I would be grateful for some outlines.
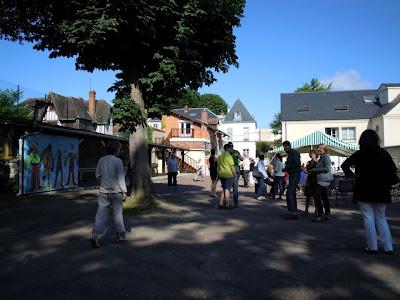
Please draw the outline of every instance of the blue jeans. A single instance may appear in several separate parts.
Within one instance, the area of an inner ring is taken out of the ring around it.
[[[257,184],[257,197],[264,196],[265,190],[265,182],[263,177],[258,177],[260,178],[257,178],[258,183]]]
[[[100,235],[104,234],[108,226],[108,216],[110,208],[112,207],[113,226],[115,233],[125,233],[125,230],[123,218],[123,210],[122,193],[100,193],[98,200],[98,207],[95,219],[93,230],[93,234]]]
[[[300,172],[295,172],[297,173],[289,174],[289,183],[287,189],[286,195],[287,201],[287,207],[290,213],[297,213],[297,205],[296,192],[298,184],[300,180]]]
[[[358,202],[363,217],[367,243],[368,248],[372,250],[378,250],[376,227],[378,230],[380,239],[383,247],[385,251],[393,251],[392,239],[389,227],[386,218],[385,213],[386,205],[382,203],[376,203]]]
[[[233,188],[233,193],[234,205],[236,206],[238,205],[239,197],[238,188],[238,184],[240,176],[240,172],[237,172],[236,175],[236,179],[238,180],[234,181]]]
[[[279,195],[282,196],[284,191],[283,182],[283,177],[279,176],[274,176],[273,191],[274,192],[273,195],[275,196],[278,192],[279,191]]]

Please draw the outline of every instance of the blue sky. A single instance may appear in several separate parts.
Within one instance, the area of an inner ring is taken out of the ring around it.
[[[211,86],[202,88],[201,92],[218,93],[231,105],[239,98],[256,118],[259,127],[267,127],[275,113],[280,111],[280,93],[291,92],[314,77],[327,82],[333,81],[335,89],[377,89],[382,82],[400,82],[400,0],[333,0],[329,1],[313,0],[279,0],[248,0],[242,26],[235,31],[237,36],[237,51],[240,65],[238,69],[232,68],[228,74],[217,74],[218,81]],[[50,91],[56,92],[61,94],[87,98],[90,84],[90,79],[99,99],[112,100],[113,95],[105,91],[114,82],[113,72],[99,72],[89,73],[81,71],[75,71],[73,59],[49,59],[46,53],[34,51],[30,45],[21,45],[0,40],[0,88],[13,87],[17,84],[21,85],[27,96],[40,96]]]

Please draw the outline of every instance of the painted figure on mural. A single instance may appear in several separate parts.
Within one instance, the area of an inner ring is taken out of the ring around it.
[[[47,183],[46,187],[51,190],[51,185],[50,180],[51,172],[53,172],[54,168],[54,162],[53,158],[52,145],[48,144],[46,148],[42,151],[41,160],[43,167],[42,184],[44,185],[45,180],[47,179]]]
[[[41,159],[39,151],[39,145],[36,141],[32,141],[29,148],[28,154],[26,155],[25,162],[27,169],[31,167],[31,180],[30,192],[40,191],[40,171]]]
[[[55,179],[53,187],[56,188],[57,188],[58,175],[60,174],[60,185],[62,189],[64,188],[63,173],[63,163],[65,156],[63,149],[58,145],[56,153],[56,160],[55,158],[56,166]]]
[[[78,162],[75,152],[74,145],[72,144],[69,152],[65,161],[66,164],[68,160],[68,179],[66,185],[70,185],[71,179],[72,176],[72,184],[77,187],[77,183],[75,179],[75,160],[77,164]]]

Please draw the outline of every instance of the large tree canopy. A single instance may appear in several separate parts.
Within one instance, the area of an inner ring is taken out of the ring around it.
[[[332,87],[332,82],[330,83],[321,83],[318,79],[314,78],[312,79],[311,79],[310,83],[304,83],[303,86],[296,89],[295,92],[311,92],[326,91],[330,91]]]
[[[150,184],[146,137],[145,118],[169,111],[188,87],[196,90],[203,84],[208,85],[215,81],[213,71],[227,72],[230,65],[238,66],[233,28],[239,26],[246,0],[77,0],[71,1],[63,0],[1,1],[0,20],[0,38],[23,42],[33,42],[36,50],[49,50],[52,58],[63,56],[76,58],[76,68],[89,71],[96,69],[117,71],[117,81],[110,89],[117,92],[116,106],[119,111],[114,117],[115,122],[123,121],[115,116],[124,116],[125,129],[136,132],[131,134],[129,139],[132,188],[139,199],[150,194]],[[127,98],[133,99],[135,103],[128,103]],[[122,113],[129,110],[129,116]]]
[[[2,9],[0,13],[0,37],[18,41],[29,41],[34,43],[34,48],[38,50],[50,50],[50,57],[76,57],[76,68],[91,71],[95,69],[120,71],[117,76],[118,80],[111,89],[117,91],[118,99],[130,93],[131,83],[139,86],[147,110],[150,115],[168,111],[174,104],[186,87],[196,89],[203,84],[211,84],[215,79],[212,70],[227,72],[230,65],[238,66],[235,50],[235,38],[232,28],[239,26],[244,7],[244,0],[185,0],[138,0],[132,1],[104,0],[84,0],[70,1],[42,0],[32,1],[23,0],[19,1],[2,1]]]
[[[281,114],[280,112],[275,114],[273,119],[271,123],[270,122],[270,126],[274,135],[281,135],[282,133],[282,125]],[[274,145],[277,146],[281,145],[282,141],[282,137],[281,137],[278,139],[274,140]]]
[[[191,108],[201,108],[205,107],[209,109],[213,112],[217,114],[226,114],[228,109],[228,105],[222,97],[216,94],[212,94],[208,93],[202,95],[196,91],[189,89],[184,92],[184,93],[177,103],[175,108],[182,108],[186,106],[186,105]]]
[[[281,121],[281,113],[276,113],[274,116],[273,120],[270,124],[270,126],[274,135],[280,135],[281,133],[282,128]]]

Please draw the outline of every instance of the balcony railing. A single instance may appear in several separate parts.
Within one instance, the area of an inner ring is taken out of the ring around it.
[[[171,137],[174,138],[194,138],[196,129],[195,131],[195,129],[188,128],[186,129],[177,128],[173,128],[172,130],[171,128]]]

